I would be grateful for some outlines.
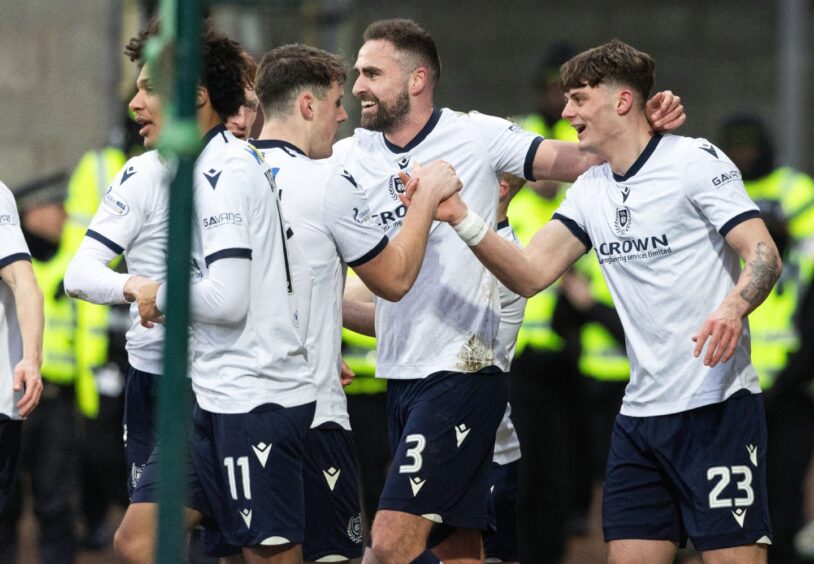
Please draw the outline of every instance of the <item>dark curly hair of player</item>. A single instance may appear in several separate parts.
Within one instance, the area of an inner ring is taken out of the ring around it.
[[[246,104],[244,87],[252,87],[251,72],[247,67],[248,62],[244,55],[244,51],[238,42],[230,39],[214,29],[211,21],[206,19],[202,29],[201,72],[200,84],[207,89],[212,107],[224,121],[229,117],[238,113],[241,106]],[[154,18],[149,21],[147,27],[129,41],[125,48],[125,54],[133,61],[137,62],[140,66],[144,64],[144,56],[143,49],[147,39],[158,34],[160,29],[158,20]]]

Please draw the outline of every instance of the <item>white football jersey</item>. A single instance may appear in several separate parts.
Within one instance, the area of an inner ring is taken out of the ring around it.
[[[371,215],[365,192],[348,172],[332,162],[311,160],[297,147],[283,141],[271,140],[254,140],[254,144],[273,171],[285,218],[291,225],[294,235],[307,256],[313,277],[312,304],[319,304],[311,308],[306,346],[309,362],[314,371],[318,392],[317,406],[312,428],[328,422],[337,423],[350,430],[345,394],[340,384],[338,363],[341,347],[342,303],[345,265],[358,266],[377,256],[387,245],[388,240]]]
[[[527,299],[509,290],[501,281],[497,281],[500,298],[501,310],[501,317],[495,351],[496,357],[496,364],[504,371],[509,372],[515,351],[518,333],[523,320]],[[497,433],[493,461],[498,464],[503,465],[516,461],[521,457],[519,440],[511,419],[511,407],[508,403]],[[511,242],[518,248],[522,246],[508,220],[504,220],[497,225],[497,234]]]
[[[286,242],[286,228],[282,218],[271,170],[252,146],[236,138],[220,125],[207,134],[204,148],[195,165],[194,180],[193,249],[194,265],[205,277],[209,266],[216,260],[236,257],[251,260],[250,303],[247,318],[236,324],[192,322],[193,344],[191,370],[192,384],[198,402],[204,410],[220,413],[245,413],[260,405],[270,403],[291,407],[315,401],[316,395],[312,373],[307,363],[305,349],[295,327],[296,305]]]
[[[170,170],[160,159],[157,151],[149,151],[129,160],[111,182],[87,231],[86,236],[100,242],[117,254],[123,254],[130,273],[158,281],[166,280],[166,268],[168,240]],[[131,324],[126,336],[126,346],[129,364],[138,370],[159,375],[163,370],[162,357],[165,334],[163,325],[157,324],[151,329],[141,326],[137,303],[130,305]]]
[[[625,331],[631,374],[620,413],[630,416],[653,416],[679,412],[722,401],[742,388],[759,393],[758,379],[750,361],[750,338],[747,320],[735,354],[729,361],[710,368],[693,355],[695,343],[690,339],[735,285],[741,271],[739,255],[726,243],[724,236],[740,222],[759,216],[757,206],[747,197],[738,169],[721,151],[706,140],[669,135],[654,137],[625,176],[615,175],[607,164],[591,168],[568,190],[566,198],[554,217],[562,220],[589,248],[594,247]]]
[[[17,314],[14,293],[4,280],[0,280],[0,419],[21,419],[17,405],[24,392],[13,392],[13,370],[23,357],[23,346]],[[14,196],[4,183],[0,182],[0,269],[18,260],[31,260],[30,253],[21,230],[20,221]]]
[[[436,221],[432,226],[422,267],[414,286],[398,303],[376,299],[377,377],[398,379],[422,378],[439,371],[474,372],[497,363],[495,348],[500,315],[499,295],[494,277],[484,268],[450,226]],[[374,217],[389,236],[395,236],[407,211],[398,198],[404,188],[397,174],[402,170],[411,171],[414,162],[427,163],[439,159],[450,162],[463,182],[462,196],[470,208],[494,226],[498,194],[498,174],[503,171],[530,179],[534,155],[542,137],[527,132],[507,120],[475,113],[466,114],[444,109],[435,111],[421,132],[406,147],[398,147],[388,142],[380,132],[357,129],[353,137],[336,143],[335,154],[367,192]]]

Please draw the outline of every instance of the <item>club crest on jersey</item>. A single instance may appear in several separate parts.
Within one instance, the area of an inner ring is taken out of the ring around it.
[[[398,175],[393,175],[389,180],[388,191],[390,195],[393,200],[398,201],[400,194],[404,194],[405,190],[405,186]]]
[[[362,515],[358,514],[351,517],[348,523],[347,528],[347,534],[349,539],[355,544],[359,544],[363,542],[362,529],[361,516]]]
[[[631,225],[631,213],[628,207],[616,208],[616,216],[614,226],[614,230],[620,235],[628,232]]]
[[[129,206],[124,198],[118,193],[113,191],[111,186],[109,187],[102,200],[102,204],[106,211],[119,216],[125,216],[129,211]]]

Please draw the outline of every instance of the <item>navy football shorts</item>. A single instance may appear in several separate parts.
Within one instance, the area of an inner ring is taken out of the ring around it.
[[[14,479],[15,472],[21,444],[22,420],[0,419],[0,514],[6,504]]]
[[[501,466],[493,461],[490,475],[489,530],[484,536],[484,544],[487,562],[516,562],[520,560],[517,539],[517,518],[516,507],[519,489],[519,460]]]
[[[766,490],[766,427],[762,396],[741,390],[723,402],[669,415],[646,417],[617,416],[607,465],[603,507],[604,540],[631,539],[672,540],[684,546],[688,537],[698,551],[772,542]]]
[[[208,515],[214,519],[224,544],[239,547],[267,545],[300,544],[304,541],[305,519],[303,477],[304,440],[314,416],[315,402],[286,409],[278,404],[264,404],[247,413],[225,414],[208,412],[196,405],[193,411],[192,463],[210,510]]]
[[[303,547],[304,561],[336,561],[360,558],[364,550],[356,458],[352,433],[333,423],[326,423],[314,429],[309,429],[306,435],[303,474],[304,481],[306,526]]]
[[[492,462],[496,432],[506,408],[507,398],[507,375],[494,368],[488,368],[475,373],[437,372],[423,379],[389,380],[387,392],[388,414],[388,431],[393,459],[379,504],[379,509],[399,511],[423,516],[432,521],[459,528],[486,529],[490,482],[489,475]]]
[[[135,488],[156,444],[156,434],[157,430],[154,417],[156,402],[158,395],[159,375],[137,370],[128,364],[125,382],[123,435],[128,474],[127,483],[129,498],[133,498]]]

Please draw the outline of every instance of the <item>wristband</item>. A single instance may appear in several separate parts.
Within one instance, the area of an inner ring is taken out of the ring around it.
[[[469,210],[463,220],[456,225],[452,226],[457,234],[468,246],[472,247],[478,245],[483,239],[488,231],[488,227],[482,218],[474,212]]]

